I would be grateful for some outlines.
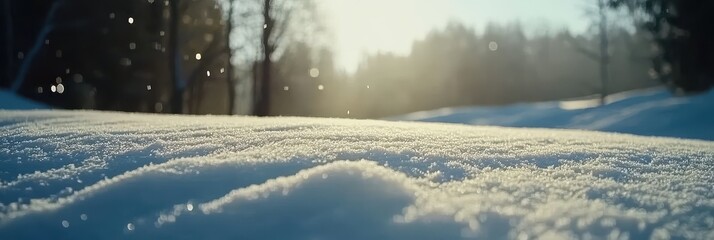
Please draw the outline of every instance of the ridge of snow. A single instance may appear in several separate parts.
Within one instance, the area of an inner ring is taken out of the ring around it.
[[[35,109],[50,109],[47,105],[33,101],[17,95],[11,92],[6,90],[0,89],[0,109],[11,110]]]
[[[649,136],[657,136],[687,138],[709,140],[714,140],[714,91],[697,95],[676,97],[663,88],[654,88],[621,93],[608,96],[606,105],[600,107],[597,99],[514,104],[505,106],[485,107],[457,107],[418,112],[389,118],[390,120],[458,123],[474,125],[487,125],[513,127],[525,127],[581,129],[626,133]]]

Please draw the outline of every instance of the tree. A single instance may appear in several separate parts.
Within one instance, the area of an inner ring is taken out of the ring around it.
[[[260,81],[256,81],[257,92],[255,100],[255,114],[258,116],[267,116],[270,112],[270,94],[272,63],[272,56],[276,48],[277,41],[280,41],[274,35],[275,25],[276,21],[275,16],[273,13],[273,0],[263,0],[263,6],[262,13],[264,25],[261,38],[262,56],[263,58],[259,77]],[[290,14],[288,11],[286,14]]]
[[[598,26],[599,26],[599,51],[599,71],[601,82],[601,91],[600,104],[603,105],[605,104],[605,98],[608,93],[609,72],[608,66],[610,57],[609,50],[608,28],[607,15],[607,9],[605,5],[605,0],[597,0],[599,22]]]
[[[600,105],[604,105],[606,96],[608,95],[608,87],[610,76],[609,70],[610,56],[609,49],[610,41],[608,37],[608,16],[607,12],[609,8],[606,5],[606,0],[596,0],[597,29],[598,43],[599,46],[598,51],[591,50],[583,46],[572,38],[570,38],[570,46],[572,46],[579,52],[583,54],[592,60],[598,63],[600,86]]]
[[[252,0],[252,5],[259,5],[255,9],[259,9],[259,13],[248,14],[248,17],[259,17],[261,24],[259,47],[260,51],[259,56],[255,56],[260,60],[254,66],[253,70],[254,88],[254,98],[253,111],[256,116],[267,116],[271,114],[271,93],[274,89],[273,82],[274,63],[276,55],[281,48],[285,48],[287,41],[294,40],[298,40],[298,31],[311,32],[311,34],[318,33],[313,30],[319,24],[315,15],[316,11],[312,0]],[[295,29],[298,25],[301,29]]]
[[[231,42],[234,25],[233,23],[234,17],[235,4],[235,0],[228,0],[227,9],[226,20],[225,41],[227,52],[227,59],[228,63],[225,70],[227,83],[228,99],[229,102],[228,107],[228,114],[230,115],[234,114],[235,109],[236,93],[236,84],[233,65],[232,60],[234,54],[231,46]]]
[[[91,108],[107,110],[152,112],[207,113],[219,114],[227,112],[226,87],[227,53],[225,39],[225,23],[222,18],[223,12],[216,0],[194,0],[172,1],[144,0],[118,0],[106,1],[84,0],[68,0],[14,2],[14,49],[7,49],[19,58],[2,73],[13,72],[12,82],[7,81],[2,84],[15,88],[22,95],[63,108]],[[174,19],[170,12],[172,6],[177,6],[178,13]],[[176,20],[174,32],[168,30],[172,19]]]
[[[169,30],[168,51],[169,51],[168,58],[170,79],[173,85],[172,89],[170,107],[171,105],[171,112],[175,114],[183,113],[185,82],[182,78],[181,69],[181,58],[179,42],[180,31],[179,27],[180,5],[180,0],[169,0],[169,8],[170,14],[168,32]]]
[[[161,79],[160,75],[153,74],[159,70],[153,63],[161,63],[155,58],[157,51],[143,51],[144,47],[153,50],[153,42],[160,42],[159,38],[146,38],[150,32],[158,36],[160,21],[154,21],[151,16],[160,17],[162,10],[155,8],[164,4],[147,5],[147,1],[125,1],[57,0],[55,1],[16,1],[13,5],[15,29],[15,45],[10,51],[17,55],[18,60],[8,72],[14,72],[13,81],[9,87],[22,95],[63,108],[97,108],[109,110],[148,111],[147,103],[156,91],[147,94],[147,79]],[[127,17],[140,20],[135,24],[129,23]],[[154,103],[152,100],[150,104],[153,110]]]
[[[15,92],[19,90],[25,82],[30,69],[33,65],[36,58],[45,45],[44,43],[49,35],[54,32],[66,28],[70,28],[77,27],[84,23],[80,22],[63,23],[57,22],[56,16],[62,6],[66,4],[66,0],[58,0],[53,2],[45,17],[45,21],[40,31],[35,40],[33,45],[28,53],[27,58],[20,66],[19,70],[15,76],[10,89]]]
[[[169,56],[170,70],[173,87],[171,101],[171,107],[172,113],[197,113],[206,112],[201,103],[205,100],[206,85],[208,82],[217,83],[214,79],[221,78],[227,79],[223,83],[228,90],[233,87],[231,80],[231,73],[227,73],[226,68],[230,67],[230,49],[229,45],[227,22],[223,21],[220,10],[215,0],[171,0],[169,4],[170,13],[169,22]],[[227,96],[226,106],[231,106],[230,89]],[[214,99],[221,94],[211,94]]]
[[[645,27],[652,35],[654,41],[658,47],[652,60],[653,74],[673,88],[682,90],[686,92],[695,92],[707,90],[714,85],[714,30],[709,23],[714,21],[714,1],[706,0],[610,0],[610,5],[616,8],[627,7],[639,23]]]
[[[3,10],[5,29],[5,56],[6,54],[5,63],[5,73],[6,81],[10,81],[13,77],[14,53],[14,29],[12,12],[12,5],[10,0],[4,0]]]

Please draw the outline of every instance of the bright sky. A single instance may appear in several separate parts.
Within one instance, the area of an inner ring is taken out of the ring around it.
[[[407,54],[414,40],[422,38],[434,28],[443,28],[449,21],[458,21],[480,30],[487,22],[508,23],[520,21],[527,31],[536,31],[546,26],[556,29],[568,28],[574,32],[581,32],[589,24],[584,15],[585,0],[322,0],[328,17],[328,23],[334,35],[333,48],[336,52],[338,64],[349,71],[354,71],[365,53],[386,52]]]

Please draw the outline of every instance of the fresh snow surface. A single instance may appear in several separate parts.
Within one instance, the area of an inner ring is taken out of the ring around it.
[[[39,103],[33,101],[19,96],[11,92],[1,89],[0,90],[0,109],[12,110],[33,109],[46,109],[50,108],[46,105]]]
[[[0,239],[470,239],[714,239],[714,142],[650,137],[576,130],[525,129],[428,123],[299,118],[205,117],[91,112],[87,111],[0,111]]]
[[[527,103],[498,107],[471,107],[449,108],[414,113],[389,119],[396,120],[457,123],[477,125],[486,125],[516,127],[558,128],[583,129],[627,133],[650,136],[660,136],[714,140],[714,92],[687,97],[675,97],[665,89],[657,88],[653,89],[628,92],[609,96],[606,106],[598,106],[598,100],[589,100],[535,103]]]

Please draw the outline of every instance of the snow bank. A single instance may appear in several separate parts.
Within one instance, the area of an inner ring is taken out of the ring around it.
[[[714,238],[714,142],[670,139],[584,131],[465,126],[444,124],[297,118],[201,117],[69,111],[0,111],[0,239],[368,239],[569,239],[573,238],[620,239]]]
[[[630,92],[609,96],[607,105],[598,108],[598,100],[589,100],[519,104],[502,107],[477,107],[447,108],[431,111],[419,112],[391,118],[391,120],[438,122],[518,127],[561,128],[594,130],[627,133],[650,136],[660,136],[714,140],[714,96],[714,92],[688,97],[675,97],[664,89],[659,88],[647,90]]]
[[[31,109],[48,109],[49,107],[43,104],[35,102],[31,100],[18,96],[11,92],[4,90],[0,89],[0,109],[12,110]]]

